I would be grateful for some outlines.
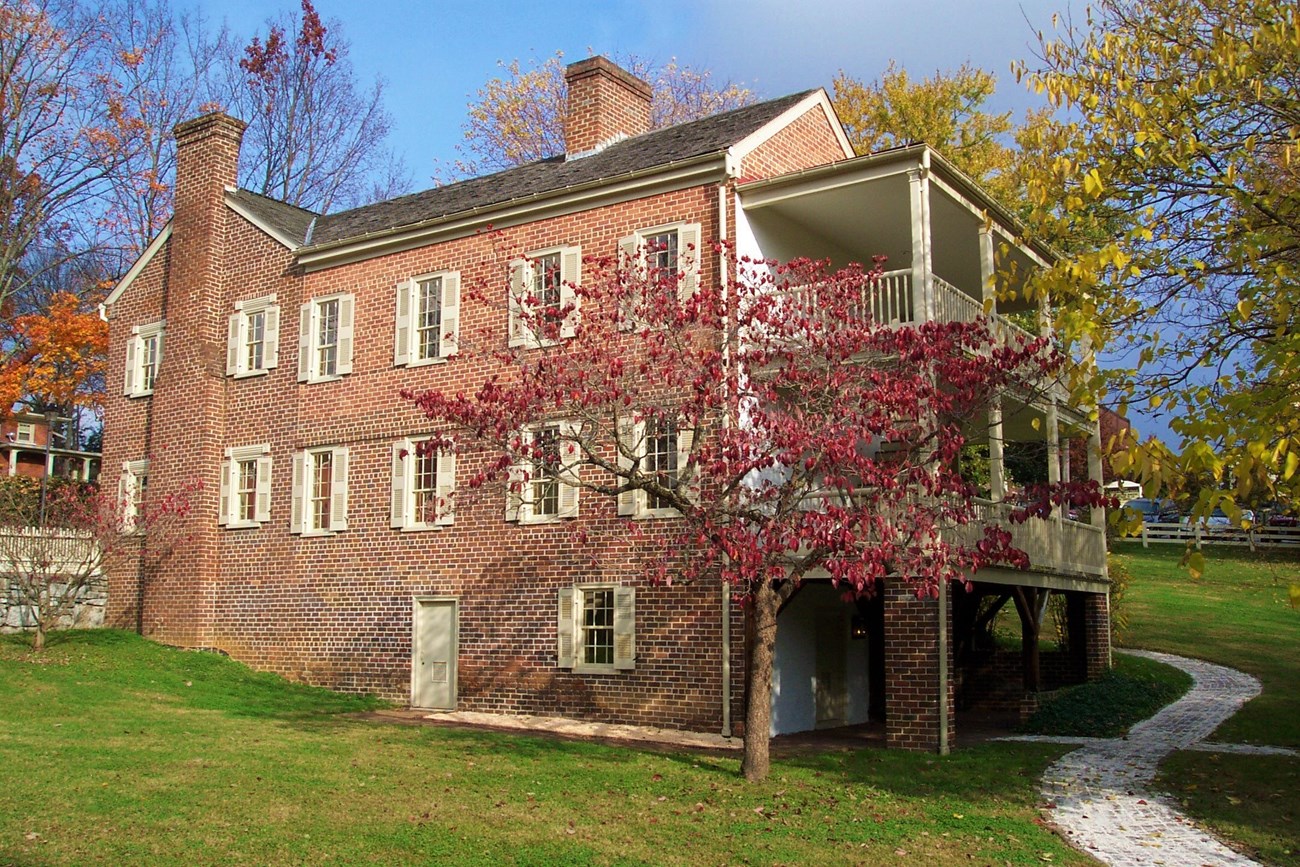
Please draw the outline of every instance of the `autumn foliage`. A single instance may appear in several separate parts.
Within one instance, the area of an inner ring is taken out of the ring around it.
[[[1045,340],[995,346],[984,322],[903,326],[875,323],[869,313],[879,271],[854,267],[832,273],[822,262],[729,262],[740,278],[711,286],[693,277],[695,251],[683,252],[676,269],[649,267],[656,251],[641,251],[635,261],[589,260],[568,304],[527,292],[508,303],[528,340],[512,347],[501,333],[462,334],[460,352],[488,365],[480,386],[472,392],[425,391],[405,394],[441,431],[428,447],[459,452],[469,475],[454,497],[456,509],[499,508],[503,497],[528,497],[538,476],[552,476],[582,491],[585,501],[572,533],[591,551],[613,538],[640,542],[647,579],[663,583],[721,578],[749,605],[757,627],[750,662],[749,733],[766,733],[776,609],[806,575],[826,576],[849,597],[873,595],[883,579],[906,581],[921,596],[934,596],[947,581],[967,582],[973,570],[992,563],[1029,564],[1000,526],[977,528],[973,489],[957,471],[959,452],[994,396],[1010,389],[1029,396],[1055,375],[1061,361]],[[616,502],[644,497],[678,517],[665,521],[616,519]],[[766,736],[746,739],[746,775],[757,778],[767,772]],[[504,306],[502,286],[482,285],[466,292],[475,304]],[[560,423],[560,447],[526,433],[544,423]],[[670,433],[675,449],[656,442]]]
[[[87,305],[70,292],[56,292],[43,310],[5,319],[0,323],[0,344],[9,350],[0,361],[0,414],[19,401],[26,400],[41,407],[97,409],[102,397],[108,338],[108,325]]]

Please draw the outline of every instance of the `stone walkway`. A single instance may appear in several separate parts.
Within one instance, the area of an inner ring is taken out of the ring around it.
[[[1053,818],[1069,841],[1105,863],[1125,867],[1132,865],[1249,865],[1257,863],[1225,847],[1178,812],[1169,800],[1148,792],[1160,761],[1171,752],[1194,748],[1246,702],[1262,690],[1257,679],[1233,669],[1168,654],[1138,651],[1125,651],[1180,668],[1195,680],[1187,695],[1131,729],[1127,738],[1088,740],[1085,745],[1061,758],[1044,773],[1043,794],[1054,807]]]

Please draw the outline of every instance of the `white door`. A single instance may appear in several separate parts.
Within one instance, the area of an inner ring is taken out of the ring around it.
[[[412,687],[412,703],[413,707],[447,710],[455,709],[456,703],[457,633],[457,616],[456,599],[425,599],[415,600],[413,632]]]

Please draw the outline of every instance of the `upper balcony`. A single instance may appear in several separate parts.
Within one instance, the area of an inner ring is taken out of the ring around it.
[[[1026,299],[1025,278],[1049,263],[1051,251],[1022,240],[1023,231],[1013,215],[925,145],[914,145],[766,180],[739,184],[735,233],[738,255],[786,261],[799,256],[829,260],[835,268],[854,262],[868,264],[878,255],[886,256],[886,273],[865,300],[876,319],[882,322],[969,321],[988,311],[995,334],[1036,336],[1051,330],[1043,298]]]

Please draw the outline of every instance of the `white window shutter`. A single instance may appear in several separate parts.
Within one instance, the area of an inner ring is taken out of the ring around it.
[[[435,523],[441,526],[451,526],[454,522],[454,494],[456,482],[455,470],[456,464],[456,455],[452,452],[448,451],[439,453],[437,457],[436,476],[436,519]]]
[[[128,466],[124,461],[118,484],[118,508],[121,513],[121,524],[124,532],[129,532],[133,529],[135,517],[133,505],[133,478]]]
[[[157,386],[158,376],[161,372],[163,363],[164,356],[165,330],[161,330],[157,333],[156,340],[156,365],[154,381],[150,388],[151,393]]]
[[[569,338],[574,336],[579,319],[579,309],[580,299],[573,290],[580,285],[582,260],[580,246],[566,247],[561,253],[561,272],[560,303],[562,307],[572,304],[574,308],[565,318],[561,325],[561,337]]]
[[[218,524],[223,527],[229,522],[232,511],[231,502],[232,474],[234,462],[228,458],[221,462],[220,469],[220,479],[219,488],[220,492]]]
[[[558,595],[557,640],[557,667],[564,668],[574,668],[574,663],[575,611],[574,611],[576,591],[572,588],[561,588]]]
[[[694,502],[698,484],[698,470],[692,467],[688,471],[688,462],[694,448],[695,430],[684,426],[684,422],[679,421],[677,435],[677,474],[683,496]]]
[[[439,353],[442,358],[457,355],[460,341],[459,326],[460,281],[460,272],[451,272],[443,276],[443,294],[441,308],[441,342]]]
[[[560,457],[557,517],[564,518],[577,518],[579,510],[579,486],[582,451],[577,439],[579,428],[574,422],[566,421],[560,423]]]
[[[278,346],[280,309],[278,305],[271,305],[265,309],[264,329],[263,366],[269,370],[278,367]]]
[[[644,423],[634,423],[631,419],[621,419],[618,425],[618,465],[626,474],[631,472],[635,464],[642,456],[644,445]],[[639,490],[626,490],[617,495],[617,515],[622,516],[635,516],[641,512],[640,504],[643,499],[643,492]],[[619,479],[620,484],[626,484],[626,479]]]
[[[339,297],[338,342],[338,354],[337,371],[339,375],[348,374],[352,372],[355,297],[351,293]]]
[[[688,224],[679,229],[678,248],[678,261],[682,275],[678,287],[680,299],[684,301],[692,297],[697,289],[703,253],[701,249],[701,224]]]
[[[619,670],[633,670],[635,666],[635,589],[630,587],[614,587],[614,669]]]
[[[228,324],[228,338],[226,376],[233,376],[239,372],[239,366],[242,342],[241,337],[241,328],[244,317],[242,313],[238,312],[229,317]]]
[[[313,342],[313,319],[314,303],[309,301],[300,306],[300,328],[298,350],[298,382],[305,382],[310,379]]]
[[[303,452],[298,452],[293,455],[292,473],[291,525],[290,533],[302,533],[304,528],[305,493],[306,483],[305,477],[306,456]]]
[[[396,286],[396,308],[394,350],[394,366],[402,366],[408,364],[411,359],[411,350],[413,341],[412,314],[417,282],[413,280],[402,280]]]
[[[635,317],[641,287],[638,282],[642,276],[643,270],[640,255],[640,242],[638,236],[631,236],[619,240],[620,258],[620,267],[624,273],[623,281],[629,294],[620,299],[620,315],[619,330],[631,330],[636,326]]]
[[[270,455],[263,455],[257,459],[257,471],[254,513],[254,521],[263,522],[270,520],[271,498],[271,481],[272,459]]]
[[[129,397],[135,395],[135,386],[138,348],[138,338],[134,333],[126,342],[126,358],[124,376],[124,394]]]
[[[329,529],[333,531],[347,530],[348,480],[348,465],[349,453],[347,448],[340,447],[333,449],[332,464],[333,474],[331,488],[331,495]]]
[[[391,482],[390,526],[395,529],[402,529],[408,525],[407,468],[409,462],[414,462],[414,443],[409,439],[401,439],[392,445]]]
[[[508,345],[513,347],[527,345],[529,335],[521,314],[523,299],[531,294],[531,269],[527,260],[515,260],[510,263],[510,272],[508,297],[509,317]]]

